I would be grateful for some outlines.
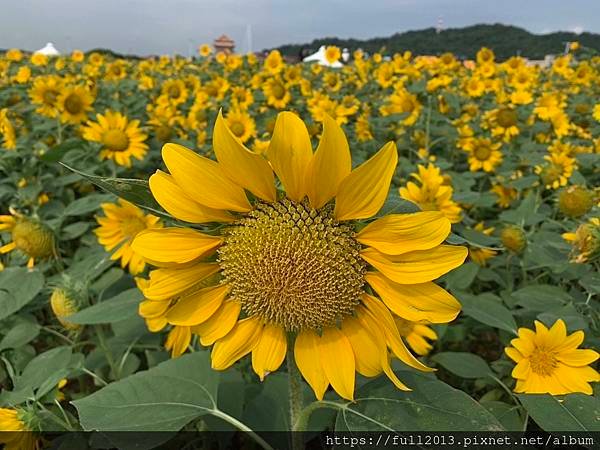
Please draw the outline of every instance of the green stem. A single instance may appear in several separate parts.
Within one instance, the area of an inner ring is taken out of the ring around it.
[[[119,372],[113,357],[112,353],[106,344],[104,332],[102,329],[102,325],[95,325],[94,329],[98,338],[100,348],[102,349],[105,355],[111,370],[112,378],[115,380],[119,378]]]
[[[300,414],[292,430],[292,431],[299,432],[307,431],[308,426],[310,418],[313,412],[319,409],[329,409],[340,410],[344,406],[334,402],[326,401],[315,401],[303,409]]]
[[[211,414],[221,419],[237,428],[237,429],[246,433],[255,440],[256,443],[266,450],[274,450],[266,441],[257,434],[250,428],[243,423],[231,416],[217,409],[211,410]]]
[[[290,337],[288,340],[288,349],[286,357],[288,376],[289,408],[290,416],[290,428],[292,432],[291,438],[292,440],[292,450],[302,450],[304,446],[302,435],[299,433],[295,433],[297,423],[303,409],[303,397],[301,380],[299,372],[294,359],[293,345],[293,341]]]

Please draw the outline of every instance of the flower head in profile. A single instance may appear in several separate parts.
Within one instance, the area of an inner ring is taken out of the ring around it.
[[[399,389],[408,389],[391,370],[392,356],[421,371],[431,370],[411,354],[402,340],[395,317],[417,322],[444,323],[453,320],[461,308],[456,299],[432,281],[463,263],[467,248],[442,244],[450,232],[450,222],[441,212],[431,211],[375,217],[385,201],[398,158],[394,143],[389,143],[352,171],[350,150],[343,131],[333,119],[325,115],[323,133],[317,149],[313,152],[308,130],[300,118],[289,112],[279,113],[265,157],[246,149],[219,113],[212,136],[217,162],[179,145],[166,144],[161,152],[169,173],[158,170],[150,179],[150,188],[159,205],[179,220],[203,227],[170,227],[140,232],[131,247],[158,268],[139,284],[146,300],[140,305],[140,313],[155,330],[171,325],[167,345],[175,356],[185,351],[195,333],[203,346],[212,346],[212,367],[222,371],[250,353],[254,372],[262,379],[280,367],[288,351],[292,351],[297,366],[320,400],[330,384],[341,397],[353,399],[356,372],[369,377],[385,373]],[[209,228],[211,221],[221,225]]]
[[[36,450],[40,448],[40,444],[36,436],[32,432],[32,426],[26,422],[31,422],[26,417],[30,415],[24,410],[13,408],[0,408],[0,444],[4,444],[4,450]]]
[[[130,120],[120,112],[106,111],[105,114],[96,114],[96,121],[88,121],[86,126],[82,129],[84,140],[102,143],[102,148],[100,152],[100,159],[110,159],[120,166],[131,167],[131,158],[142,160],[146,154],[148,147],[144,142],[148,136],[142,132],[139,126],[139,120]]]
[[[94,230],[99,242],[108,252],[112,252],[111,259],[120,261],[122,268],[128,267],[131,274],[136,275],[143,271],[145,267],[145,260],[131,248],[131,244],[136,235],[143,230],[163,227],[158,217],[151,214],[145,214],[141,209],[129,202],[119,199],[117,203],[103,203],[101,206],[105,216],[95,217],[100,226]]]
[[[580,330],[568,335],[564,320],[558,319],[550,329],[540,322],[535,320],[535,331],[522,327],[518,331],[518,338],[511,340],[511,347],[504,348],[506,353],[517,364],[511,374],[516,380],[515,392],[521,393],[561,395],[578,392],[591,395],[592,389],[590,382],[600,382],[600,374],[589,365],[598,359],[600,355],[596,351],[589,349],[578,349],[584,339],[584,332]]]
[[[24,254],[28,257],[27,267],[32,268],[36,260],[49,258],[57,254],[56,247],[56,242],[54,232],[45,224],[33,218],[28,217],[11,210],[11,215],[0,215],[0,233],[5,232],[10,232],[11,236],[11,242],[0,247],[0,255],[8,253],[12,251],[17,250]]]

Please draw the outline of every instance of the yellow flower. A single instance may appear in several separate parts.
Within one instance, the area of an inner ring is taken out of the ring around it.
[[[409,353],[394,322],[395,315],[408,320],[444,323],[454,319],[461,307],[451,295],[431,282],[464,262],[467,249],[442,244],[450,231],[450,222],[439,212],[389,215],[375,220],[357,232],[357,221],[375,216],[385,201],[398,158],[394,143],[389,143],[367,161],[352,171],[350,151],[343,131],[335,121],[326,115],[320,144],[314,153],[306,126],[294,113],[279,113],[265,158],[249,150],[236,138],[219,112],[212,136],[216,162],[179,145],[165,144],[161,154],[170,174],[158,170],[150,179],[150,188],[157,201],[178,220],[199,224],[221,222],[211,234],[190,227],[147,230],[135,237],[133,249],[158,266],[140,286],[146,299],[139,308],[143,316],[151,318],[153,327],[172,325],[167,344],[175,357],[188,347],[192,334],[199,335],[201,345],[212,346],[212,367],[222,371],[250,353],[254,372],[262,379],[280,367],[291,343],[296,364],[320,400],[330,384],[342,398],[354,398],[355,371],[370,377],[385,373],[399,389],[407,389],[390,368],[391,354],[418,370],[430,370]],[[379,298],[366,293],[367,282]],[[283,190],[276,190],[275,174]]]
[[[164,82],[161,87],[161,98],[163,98],[169,103],[176,105],[180,104],[186,101],[188,97],[188,91],[183,80],[177,79],[169,79]],[[160,104],[160,97],[158,101]]]
[[[120,166],[131,167],[131,157],[142,160],[146,154],[148,147],[144,142],[147,138],[147,135],[143,133],[139,127],[139,120],[130,120],[119,112],[106,111],[104,115],[100,114],[95,115],[97,122],[89,121],[82,129],[82,133],[85,140],[102,143],[102,149],[99,156],[101,160],[107,159],[111,159]]]
[[[497,253],[496,251],[488,248],[484,248],[472,246],[469,246],[469,255],[470,259],[480,266],[484,267],[487,265],[487,261],[495,256]],[[489,236],[494,232],[495,228],[493,227],[485,228],[483,221],[479,223],[475,225],[474,229],[488,236]]]
[[[57,106],[60,113],[60,118],[63,123],[78,124],[87,120],[87,113],[92,110],[92,105],[94,101],[94,97],[88,89],[83,86],[64,87],[57,99]]]
[[[477,61],[477,63],[481,65],[493,63],[495,59],[495,56],[493,51],[485,47],[482,47],[477,53],[476,57]]]
[[[491,128],[493,137],[502,137],[505,142],[509,142],[513,137],[518,135],[520,131],[517,125],[518,123],[518,118],[516,110],[511,107],[502,107],[485,113],[483,117],[484,123],[481,125],[485,128]]]
[[[40,53],[33,53],[31,57],[31,63],[36,66],[44,66],[47,64],[48,60],[48,56],[45,55]]]
[[[85,56],[84,52],[80,50],[73,50],[73,51],[71,54],[71,59],[75,62],[81,62],[84,60]]]
[[[251,116],[247,112],[237,109],[233,109],[226,114],[226,121],[229,128],[234,135],[238,139],[243,143],[247,142],[248,140],[256,135],[256,128],[255,123]]]
[[[399,334],[412,350],[417,354],[421,356],[427,355],[433,347],[428,341],[427,339],[432,340],[437,340],[437,333],[425,324],[410,321],[397,317],[395,321]]]
[[[594,196],[593,192],[581,186],[571,186],[559,192],[558,201],[558,205],[560,212],[567,216],[575,218],[582,216],[591,210],[594,205]]]
[[[502,243],[507,249],[516,254],[521,253],[527,245],[527,240],[525,234],[522,229],[513,225],[509,225],[504,227],[501,231],[500,236]]]
[[[496,203],[503,208],[507,208],[510,207],[511,203],[517,198],[518,192],[515,188],[510,187],[499,184],[494,184],[490,190],[498,196]]]
[[[285,85],[280,79],[275,77],[272,77],[266,81],[263,86],[263,90],[267,98],[267,104],[279,109],[285,108],[291,99],[291,95]]]
[[[595,105],[593,111],[593,117],[596,121],[600,122],[600,103],[599,103]]]
[[[8,116],[9,112],[7,108],[2,108],[4,109],[0,109],[0,136],[2,136],[2,145],[5,149],[10,150],[16,149],[16,133],[13,125]]]
[[[11,215],[0,215],[0,232],[10,232],[12,241],[4,246],[0,247],[0,254],[5,254],[14,250],[19,250],[29,257],[27,265],[30,269],[33,267],[36,259],[44,259],[56,255],[55,240],[54,234],[50,228],[44,224],[36,220],[21,215],[11,210]]]
[[[571,257],[571,261],[575,263],[583,263],[593,261],[600,256],[600,217],[589,218],[589,221],[580,225],[575,232],[563,233],[562,237],[572,245],[573,249]]]
[[[79,305],[75,295],[67,289],[57,287],[53,289],[50,299],[51,308],[58,321],[68,330],[77,330],[81,328],[81,325],[69,322],[68,317],[76,313],[79,309]]]
[[[18,49],[17,48],[13,48],[8,50],[5,55],[7,59],[11,61],[18,62],[22,60],[23,56],[22,52]]]
[[[30,80],[31,76],[31,69],[27,66],[22,66],[24,67],[20,67],[17,73],[14,78],[17,83],[24,84],[28,82]]]
[[[441,211],[448,220],[453,223],[461,222],[461,209],[459,205],[452,200],[453,188],[445,184],[445,180],[442,176],[439,168],[430,163],[427,167],[418,164],[418,172],[410,175],[420,182],[420,186],[413,182],[408,182],[406,186],[399,189],[400,196],[404,199],[412,202],[418,205],[423,211]]]
[[[536,166],[534,170],[541,178],[543,183],[547,189],[557,189],[562,186],[566,185],[576,166],[576,160],[563,152],[554,152],[549,155],[544,156],[544,159],[549,162],[542,166]]]
[[[109,252],[116,250],[111,256],[111,260],[119,260],[122,268],[128,267],[131,274],[135,275],[141,273],[145,267],[145,262],[142,256],[131,248],[131,244],[136,235],[142,231],[148,229],[161,228],[162,224],[157,216],[146,214],[138,207],[120,198],[117,203],[102,203],[102,207],[105,217],[96,216],[96,220],[101,225],[94,230],[100,244]]]
[[[518,337],[511,341],[512,347],[505,348],[506,354],[517,363],[511,374],[516,380],[515,392],[520,393],[562,395],[573,393],[583,393],[591,396],[593,392],[589,383],[600,381],[600,374],[589,365],[598,359],[599,355],[596,351],[589,349],[578,349],[584,339],[584,332],[580,330],[568,335],[565,323],[562,319],[558,319],[550,329],[540,322],[535,320],[535,331],[525,328],[519,328]]]
[[[470,142],[467,148],[469,152],[468,163],[469,161],[469,169],[474,172],[482,169],[486,172],[493,172],[497,166],[502,162],[503,155],[500,149],[502,145],[501,143],[493,143],[489,138],[473,138]]]
[[[269,54],[264,61],[264,69],[268,72],[272,74],[277,74],[282,71],[285,66],[285,63],[279,51],[277,50],[272,50]]]
[[[40,447],[37,437],[33,434],[30,426],[26,423],[24,411],[12,408],[0,408],[0,443],[4,445],[4,450],[38,450]]]
[[[36,109],[36,112],[45,116],[52,118],[58,116],[58,99],[63,86],[63,81],[58,77],[50,75],[48,76],[38,77],[34,79],[32,88],[30,89],[29,93],[32,103],[39,105]]]
[[[327,46],[325,50],[325,57],[326,61],[330,64],[334,64],[335,63],[340,59],[341,55],[340,49],[336,46]]]
[[[212,47],[208,44],[202,44],[198,49],[198,51],[199,55],[203,57],[207,57],[211,55],[212,53]]]

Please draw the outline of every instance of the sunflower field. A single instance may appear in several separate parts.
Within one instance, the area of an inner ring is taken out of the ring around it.
[[[498,62],[490,49],[482,48],[474,61],[461,61],[452,54],[418,58],[408,52],[387,57],[357,53],[342,68],[287,62],[277,50],[265,57],[218,53],[203,45],[197,57],[120,58],[97,52],[53,57],[10,50],[0,55],[0,438],[6,449],[32,449],[71,440],[72,448],[177,448],[178,431],[215,431],[196,435],[206,448],[321,448],[322,433],[378,431],[600,431],[600,376],[596,369],[600,336],[600,57],[576,45],[543,68],[518,57]],[[90,435],[76,431],[163,431],[138,435]],[[329,47],[326,54],[332,64],[340,58],[340,49]]]

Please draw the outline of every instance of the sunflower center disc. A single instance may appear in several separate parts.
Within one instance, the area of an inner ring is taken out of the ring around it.
[[[537,374],[543,376],[548,376],[552,374],[554,370],[557,365],[557,361],[552,353],[544,349],[536,348],[529,358],[532,371]]]
[[[218,250],[224,281],[231,285],[231,296],[240,301],[245,312],[249,315],[257,315],[269,323],[281,325],[287,330],[316,329],[333,324],[342,316],[351,314],[359,302],[366,265],[359,256],[360,245],[354,238],[354,232],[349,226],[338,223],[333,217],[332,208],[328,207],[316,210],[304,203],[296,203],[286,199],[272,204],[260,203],[255,210],[239,221],[224,234],[224,245]]]
[[[117,151],[122,151],[126,150],[129,146],[129,140],[127,135],[124,131],[116,129],[111,129],[104,134],[103,138],[103,142],[110,150]]]

